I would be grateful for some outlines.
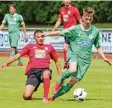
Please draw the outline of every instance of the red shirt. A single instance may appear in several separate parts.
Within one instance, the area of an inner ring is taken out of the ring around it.
[[[21,56],[26,55],[28,55],[29,59],[28,65],[27,65],[25,74],[27,75],[29,73],[31,68],[49,68],[50,62],[51,57],[54,61],[57,61],[58,57],[55,50],[52,45],[48,44],[39,45],[37,44],[29,44],[27,45],[19,52]]]
[[[64,28],[68,28],[72,26],[77,24],[77,20],[81,19],[80,18],[79,10],[74,6],[70,5],[71,6],[67,7],[64,6],[60,8],[59,19],[60,17],[63,23],[64,27]]]

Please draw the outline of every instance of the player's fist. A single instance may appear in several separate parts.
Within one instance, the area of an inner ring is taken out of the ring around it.
[[[4,64],[0,66],[0,69],[5,68],[3,67],[7,67],[7,63],[4,63]]]

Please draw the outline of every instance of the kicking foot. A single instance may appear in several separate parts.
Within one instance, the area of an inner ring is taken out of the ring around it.
[[[53,89],[53,94],[55,94],[61,89],[62,85],[63,84],[56,83]]]
[[[51,97],[50,96],[49,101],[53,102],[55,99],[56,98]]]
[[[48,102],[48,99],[45,97],[43,97],[42,101],[44,102]]]
[[[23,63],[18,63],[18,66],[23,66]]]

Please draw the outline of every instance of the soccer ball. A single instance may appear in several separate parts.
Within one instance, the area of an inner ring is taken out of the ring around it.
[[[86,100],[84,99],[87,97],[87,93],[85,89],[83,88],[78,88],[74,90],[73,95],[74,99],[80,101]]]

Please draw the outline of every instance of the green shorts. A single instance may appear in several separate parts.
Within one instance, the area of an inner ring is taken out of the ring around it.
[[[78,79],[81,80],[86,72],[90,64],[91,63],[89,63],[85,60],[82,59],[78,57],[74,54],[70,54],[72,55],[68,55],[67,59],[68,63],[75,62],[76,62],[77,66],[77,71],[72,74],[71,76],[73,79],[73,77]]]
[[[9,33],[9,41],[10,47],[17,47],[20,36],[20,33],[18,32],[12,32],[14,33]]]

